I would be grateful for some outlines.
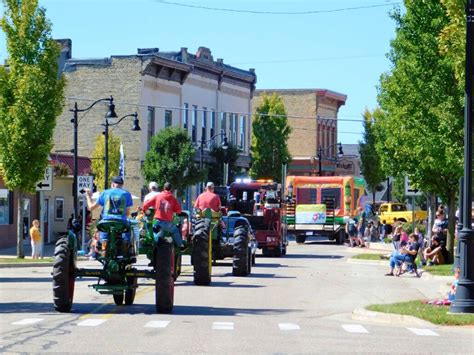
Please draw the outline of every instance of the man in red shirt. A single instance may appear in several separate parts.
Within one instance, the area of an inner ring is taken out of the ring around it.
[[[151,207],[155,209],[154,219],[155,218],[154,226],[158,225],[162,230],[170,233],[173,235],[173,239],[177,247],[184,248],[183,241],[180,233],[177,227],[172,222],[174,213],[178,214],[182,212],[180,204],[173,195],[171,191],[171,184],[167,181],[164,185],[164,190],[145,202],[143,206],[143,211],[146,212]]]
[[[214,193],[214,185],[211,181],[206,184],[206,191],[205,191],[199,195],[195,202],[195,208],[198,209],[203,210],[210,207],[213,211],[218,212],[221,210],[221,204],[220,197]]]

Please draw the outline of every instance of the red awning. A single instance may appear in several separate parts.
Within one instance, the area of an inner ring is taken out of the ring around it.
[[[50,154],[50,164],[62,163],[66,165],[69,169],[71,175],[73,174],[74,168],[74,163],[72,155],[68,155],[56,153],[52,153],[54,154]],[[91,162],[90,158],[78,156],[78,175],[89,175],[91,171]]]

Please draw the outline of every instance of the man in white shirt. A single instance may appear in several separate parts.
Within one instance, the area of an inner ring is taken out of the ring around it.
[[[159,193],[158,190],[158,184],[155,182],[153,181],[149,183],[149,191],[150,191],[144,198],[144,202],[148,201],[149,200]]]

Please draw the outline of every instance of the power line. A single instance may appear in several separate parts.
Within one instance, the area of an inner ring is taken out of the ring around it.
[[[347,60],[356,59],[373,58],[382,57],[386,54],[378,54],[374,55],[357,55],[351,56],[329,57],[312,58],[304,59],[293,59],[271,60],[265,61],[243,62],[230,63],[228,64],[234,66],[237,65],[242,65],[265,64],[293,63],[302,62],[313,62],[317,61],[340,60]]]
[[[331,13],[349,11],[367,9],[390,6],[395,5],[399,5],[401,2],[392,2],[380,4],[369,5],[350,7],[333,9],[323,10],[290,11],[267,11],[247,10],[243,10],[227,8],[222,8],[199,5],[194,5],[186,3],[182,3],[173,1],[161,0],[152,0],[152,1],[164,4],[197,9],[204,10],[219,11],[224,12],[239,13],[243,13],[265,15],[309,15],[327,13]]]

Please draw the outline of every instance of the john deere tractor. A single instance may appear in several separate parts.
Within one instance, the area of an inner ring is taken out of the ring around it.
[[[210,209],[206,209],[201,211],[197,211],[194,225],[193,244],[193,249],[191,253],[194,270],[194,283],[198,285],[209,285],[211,282],[212,268],[213,262],[229,257],[233,257],[233,276],[246,276],[250,273],[252,264],[255,264],[255,253],[257,246],[255,237],[247,220],[238,213],[234,212],[224,218],[220,212],[215,212]]]
[[[136,261],[136,236],[132,232],[130,244],[123,239],[123,233],[129,233],[138,222],[133,220],[103,220],[97,223],[97,230],[108,233],[108,240],[102,243],[100,253],[97,260],[102,264],[102,268],[92,269],[77,268],[76,260],[77,250],[77,234],[80,229],[76,228],[69,231],[68,235],[58,240],[56,244],[53,268],[53,292],[55,309],[60,312],[70,312],[73,302],[75,277],[98,277],[98,282],[89,286],[100,293],[112,295],[116,305],[130,305],[134,302],[138,278],[148,278],[155,279],[155,304],[157,313],[169,313],[173,310],[174,282],[176,272],[175,263],[175,249],[171,237],[153,227],[152,221],[145,217],[143,222],[144,226],[140,241],[139,253],[148,256],[152,270],[140,270],[132,266]]]

